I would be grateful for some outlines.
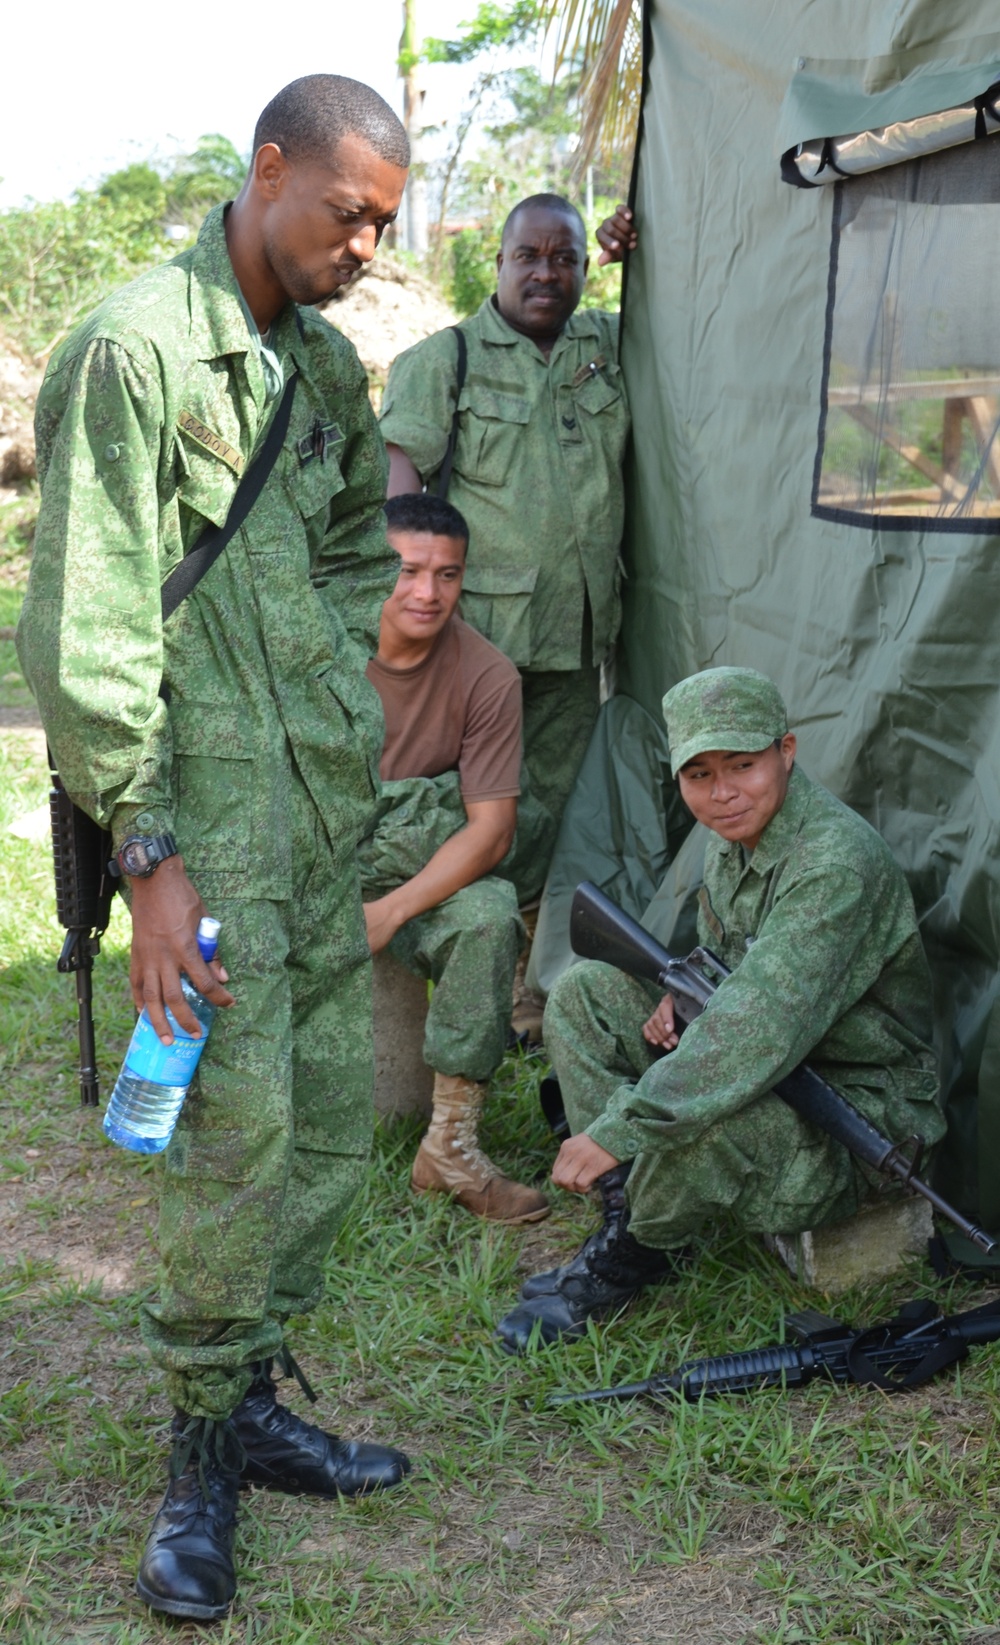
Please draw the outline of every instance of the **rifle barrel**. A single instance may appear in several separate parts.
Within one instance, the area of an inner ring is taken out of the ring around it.
[[[692,961],[703,956],[700,949],[687,961],[676,959],[648,932],[588,881],[578,885],[571,908],[570,939],[574,951],[582,957],[602,960],[631,975],[659,983],[666,991],[681,988],[678,1016],[686,1023],[695,1019],[705,1007],[715,986]],[[914,1192],[921,1195],[981,1251],[990,1255],[1000,1244],[915,1175],[900,1151],[861,1112],[804,1062],[773,1087],[774,1092],[808,1122],[828,1134],[881,1174],[897,1177]],[[685,970],[692,981],[684,988]]]

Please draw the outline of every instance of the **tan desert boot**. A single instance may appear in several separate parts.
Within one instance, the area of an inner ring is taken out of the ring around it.
[[[543,1220],[551,1210],[543,1193],[505,1177],[480,1149],[477,1140],[478,1122],[487,1086],[458,1076],[435,1074],[432,1120],[415,1157],[410,1184],[415,1193],[436,1192],[450,1193],[460,1205],[484,1219],[508,1225]]]

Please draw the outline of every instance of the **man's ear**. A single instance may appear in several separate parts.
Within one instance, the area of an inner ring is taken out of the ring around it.
[[[252,170],[254,185],[257,191],[267,200],[276,199],[282,190],[290,170],[288,162],[278,145],[273,143],[266,143],[259,148],[254,157]]]
[[[790,771],[794,763],[797,750],[797,742],[796,733],[788,732],[782,738],[780,744],[780,750],[786,770]]]

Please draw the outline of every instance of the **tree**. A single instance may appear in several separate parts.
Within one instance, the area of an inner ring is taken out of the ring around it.
[[[555,37],[556,71],[571,63],[580,76],[580,98],[583,117],[575,163],[575,174],[578,182],[593,159],[598,156],[605,167],[624,156],[631,158],[637,131],[642,79],[642,28],[640,0],[536,0],[540,24],[546,35]]]
[[[444,230],[447,211],[454,208],[476,221],[451,241],[451,297],[458,310],[471,313],[495,287],[495,263],[503,221],[517,200],[534,193],[555,191],[579,202],[587,167],[579,163],[581,76],[571,65],[551,80],[535,67],[508,68],[510,47],[541,38],[546,26],[540,0],[517,0],[505,7],[486,0],[458,40],[425,42],[429,61],[462,63],[482,55],[486,61],[457,127],[455,141],[440,171],[439,217],[434,256],[434,268],[443,270],[446,245]],[[601,198],[593,200],[593,186],[587,189],[588,228],[592,231],[624,189],[630,160],[619,154],[589,176]],[[617,306],[621,271],[592,268],[583,303],[603,307]],[[484,139],[472,160],[461,158],[472,125],[488,116]]]

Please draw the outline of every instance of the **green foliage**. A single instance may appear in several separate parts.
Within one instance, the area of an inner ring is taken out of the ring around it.
[[[537,0],[515,0],[509,7],[491,0],[482,0],[473,20],[464,26],[462,36],[456,40],[429,38],[424,41],[423,58],[429,63],[467,63],[488,50],[516,45],[536,35],[541,25],[541,7]]]
[[[81,190],[70,203],[54,202],[0,212],[0,296],[6,328],[12,338],[34,356],[46,352],[110,291],[131,279],[165,255],[167,248],[156,211],[151,211],[144,181],[137,195],[125,191],[117,197]]]
[[[173,165],[165,180],[167,195],[167,212],[171,220],[196,225],[213,205],[235,197],[241,187],[249,166],[250,157],[239,152],[228,138],[218,133],[202,136],[191,154],[181,156]]]
[[[240,188],[247,162],[224,136],[215,134],[203,137],[191,154],[182,156],[161,170],[148,163],[134,163],[105,177],[94,190],[79,190],[70,201],[38,203],[0,212],[0,315],[8,335],[32,356],[43,357],[110,292],[176,252],[178,241],[167,233],[168,224],[181,223],[191,229],[214,203],[232,197]]]

